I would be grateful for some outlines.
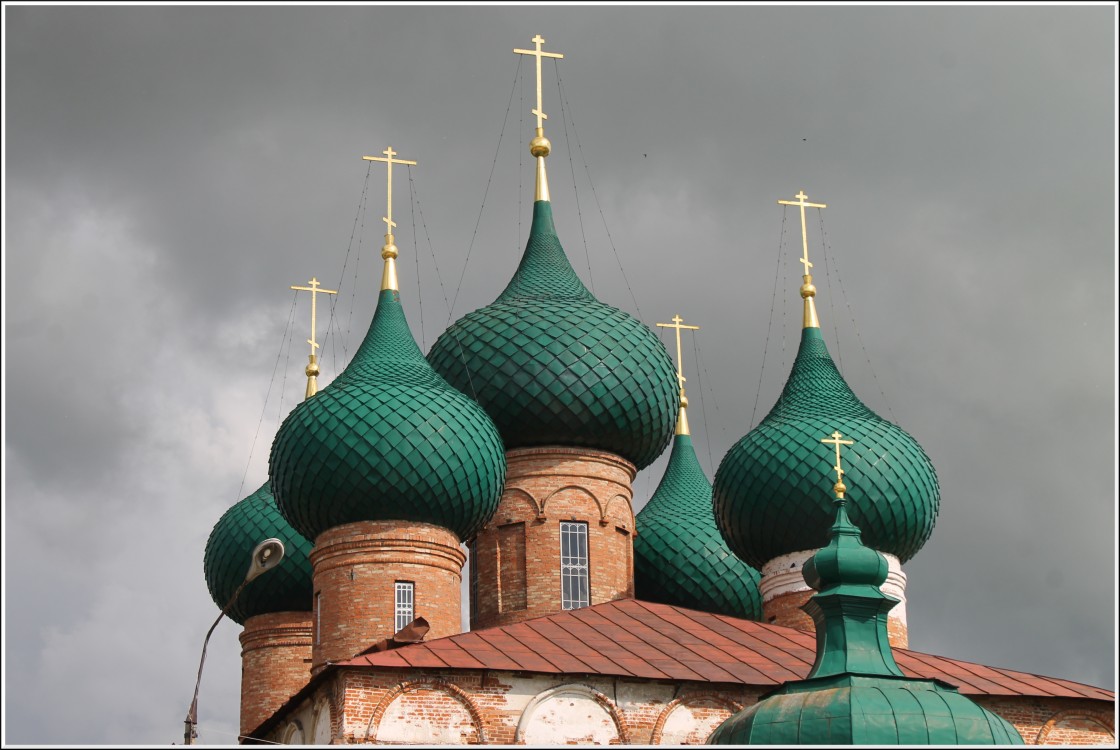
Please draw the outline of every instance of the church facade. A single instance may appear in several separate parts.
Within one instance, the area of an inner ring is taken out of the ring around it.
[[[804,248],[804,335],[785,389],[769,415],[729,451],[711,484],[691,448],[679,344],[683,321],[675,320],[677,365],[648,325],[595,298],[572,269],[555,230],[545,164],[552,145],[545,136],[540,75],[544,39],[527,51],[537,62],[537,128],[529,146],[537,167],[532,226],[521,262],[498,299],[456,321],[424,355],[408,328],[400,301],[391,199],[387,207],[381,290],[367,336],[344,371],[319,392],[313,352],[306,399],[283,421],[271,448],[268,482],[221,517],[206,546],[205,575],[214,601],[242,625],[242,741],[299,744],[703,744],[726,721],[778,689],[809,676],[821,656],[810,600],[822,574],[811,562],[835,529],[831,490],[850,485],[846,511],[882,564],[882,643],[904,677],[946,684],[1011,725],[1028,744],[1115,744],[1114,694],[1100,688],[908,651],[903,564],[929,539],[940,503],[936,472],[913,437],[867,409],[844,383],[820,336],[807,244]],[[239,589],[248,551],[267,536],[283,540],[288,554],[277,568]],[[662,482],[641,514],[633,511],[633,478],[671,446],[671,458]],[[471,552],[470,631],[462,632],[463,544]],[[389,147],[376,162],[408,165]],[[802,192],[791,205],[811,208]]]
[[[348,743],[409,744],[645,744],[660,745],[703,744],[717,726],[785,681],[805,677],[813,661],[814,637],[810,632],[630,599],[622,600],[355,657],[317,674],[274,714],[249,733],[268,742],[303,744]],[[1028,744],[1114,745],[1113,693],[1092,687],[897,649],[894,657],[909,676],[945,679],[982,706],[1010,721]]]

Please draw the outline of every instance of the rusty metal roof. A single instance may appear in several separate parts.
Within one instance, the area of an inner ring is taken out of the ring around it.
[[[815,656],[815,635],[799,630],[671,606],[628,599],[553,614],[510,625],[484,629],[361,656],[337,664],[354,667],[453,669],[483,669],[560,674],[588,674],[662,680],[732,683],[774,687],[786,681],[806,678]],[[1066,680],[993,667],[902,649],[894,649],[895,659],[907,677],[944,680],[969,695],[1068,697],[1115,701],[1115,694],[1107,690]]]

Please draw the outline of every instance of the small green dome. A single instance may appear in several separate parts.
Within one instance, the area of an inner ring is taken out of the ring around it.
[[[280,612],[304,612],[312,610],[312,568],[309,560],[312,544],[289,525],[280,513],[267,482],[255,492],[228,509],[215,525],[206,544],[204,556],[204,574],[211,597],[219,609],[225,606],[244,580],[250,567],[251,555],[258,543],[270,538],[277,538],[284,544],[285,554],[280,564],[249,583],[240,594],[227,615],[242,626],[247,619],[256,615]]]
[[[397,291],[384,289],[365,340],[346,369],[316,395],[300,403],[285,420],[275,438],[270,457],[270,480],[281,511],[293,527],[312,540],[329,528],[357,521],[404,520],[430,523],[452,530],[463,540],[471,539],[497,509],[506,469],[503,445],[491,420],[479,406],[452,387],[432,370],[410,334]]]
[[[895,662],[887,633],[887,612],[899,602],[878,590],[887,575],[886,559],[862,543],[860,531],[847,516],[845,500],[840,492],[832,503],[834,520],[828,532],[829,543],[816,553],[803,570],[805,580],[819,589],[803,608],[813,617],[816,631],[816,656],[807,679],[788,682],[721,724],[709,738],[707,744],[823,745],[897,745],[1023,744],[1022,738],[1010,723],[964,696],[946,682],[907,678]]]
[[[609,452],[629,460],[641,470],[661,454],[672,437],[679,400],[674,368],[662,343],[649,328],[626,313],[596,300],[575,274],[556,235],[549,201],[537,201],[525,253],[516,274],[496,301],[461,318],[439,337],[428,356],[435,370],[460,391],[473,395],[495,422],[507,449],[547,445],[580,446]]]
[[[655,492],[636,518],[637,534],[634,539],[634,573],[636,597],[643,600],[747,619],[760,619],[762,610],[761,598],[758,589],[760,574],[732,553],[718,531],[712,510],[712,488],[698,461],[689,435],[676,435],[665,474]]]
[[[801,681],[784,687],[722,723],[709,738],[706,744],[731,745],[759,744],[780,746],[797,745],[969,745],[976,744],[1019,745],[1024,743],[1016,729],[1005,719],[983,708],[947,684],[932,680],[914,680],[903,678],[847,676]]]
[[[760,569],[767,561],[784,554],[823,547],[833,515],[828,498],[835,478],[829,474],[834,448],[819,441],[837,430],[856,442],[844,451],[845,481],[858,488],[849,504],[851,519],[862,529],[864,541],[872,548],[894,555],[905,563],[925,544],[932,532],[941,500],[935,469],[920,445],[906,432],[872,412],[851,391],[830,357],[818,327],[804,328],[800,348],[781,397],[764,420],[727,452],[716,474],[713,496],[717,524],[730,547],[746,562]]]

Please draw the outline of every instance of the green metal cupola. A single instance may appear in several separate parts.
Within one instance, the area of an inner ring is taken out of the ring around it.
[[[851,505],[850,514],[869,546],[906,562],[916,554],[932,534],[940,503],[939,485],[933,465],[921,446],[905,430],[875,414],[852,392],[829,355],[818,322],[806,246],[806,271],[800,293],[804,300],[804,321],[799,350],[781,396],[762,422],[730,448],[718,468],[713,487],[713,500],[718,525],[730,547],[748,563],[759,568],[780,555],[821,548],[827,541],[832,512],[826,497],[831,482],[821,463],[823,448],[814,436],[836,428],[857,441],[849,459],[850,478],[867,491]]]
[[[242,626],[250,618],[257,615],[284,612],[306,612],[312,609],[312,570],[309,558],[312,545],[283,518],[267,483],[228,509],[215,524],[206,544],[203,563],[205,579],[212,599],[219,608],[225,607],[245,579],[252,550],[263,540],[277,537],[285,546],[285,555],[279,565],[267,574],[251,581],[238,596],[227,615]]]
[[[840,467],[841,434],[832,433],[837,450],[835,520],[829,531],[830,541],[803,567],[804,580],[818,591],[804,607],[816,623],[816,659],[807,679],[787,683],[721,724],[708,740],[708,744],[823,745],[897,745],[1024,744],[1020,735],[1010,723],[959,693],[956,687],[942,681],[907,678],[895,662],[887,634],[887,612],[898,602],[878,590],[887,577],[887,559],[862,543],[859,530],[847,516],[843,476],[848,472]]]
[[[385,263],[377,309],[364,341],[345,370],[313,398],[304,401],[289,414],[275,437],[270,457],[270,479],[281,511],[293,526],[311,540],[330,528],[353,522],[398,520],[430,523],[454,531],[462,541],[472,538],[496,510],[505,474],[504,448],[494,424],[482,409],[439,376],[427,362],[411,334],[400,302],[395,263],[398,251],[393,241],[390,192],[389,230],[382,253]],[[386,150],[390,164],[407,162],[393,160],[393,149]]]
[[[661,482],[636,519],[638,533],[634,539],[634,573],[635,595],[639,599],[747,619],[761,619],[762,604],[758,588],[760,574],[733,554],[720,534],[712,510],[712,487],[696,456],[689,429],[686,410],[688,405],[680,363],[679,330],[694,326],[682,326],[680,316],[674,316],[674,325],[657,324],[677,329],[678,345],[677,349],[681,404],[671,455]]]
[[[473,396],[496,423],[507,450],[552,445],[597,449],[621,456],[641,469],[653,462],[670,442],[679,401],[671,363],[663,345],[648,327],[621,310],[598,301],[579,279],[567,258],[556,233],[544,165],[552,145],[544,136],[540,97],[539,57],[560,55],[541,52],[538,44],[538,128],[529,148],[537,161],[536,198],[528,241],[518,269],[506,287],[493,303],[468,314],[444,331],[427,356],[434,369],[458,389]]]
[[[278,538],[285,546],[285,555],[275,570],[250,582],[238,597],[227,614],[239,624],[256,615],[284,612],[309,612],[312,608],[312,568],[309,558],[312,544],[289,524],[280,512],[267,480],[261,487],[226,511],[213,528],[204,551],[204,574],[211,597],[219,608],[225,607],[246,577],[246,561],[259,543],[270,538]],[[320,288],[318,280],[313,277],[307,287],[293,285],[291,289],[311,292],[311,354],[305,372],[308,378],[305,397],[310,399],[317,392],[316,329],[316,298],[318,293],[336,294],[334,290]]]

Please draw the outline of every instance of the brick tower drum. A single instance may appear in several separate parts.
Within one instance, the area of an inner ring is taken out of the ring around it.
[[[632,482],[637,469],[630,462],[607,452],[553,446],[511,450],[507,455],[507,480],[500,504],[491,522],[481,531],[472,546],[471,629],[508,624],[546,614],[633,596],[633,539]]]

